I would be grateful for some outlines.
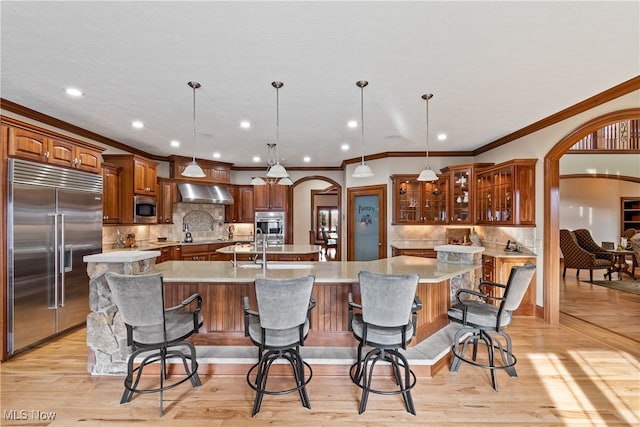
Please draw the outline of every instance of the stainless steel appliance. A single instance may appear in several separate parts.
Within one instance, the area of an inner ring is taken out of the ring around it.
[[[256,242],[260,243],[262,238],[261,234],[265,236],[266,241],[268,246],[276,246],[283,245],[285,241],[285,213],[280,211],[274,211],[270,212],[255,212],[255,234]]]
[[[13,353],[85,321],[89,310],[89,281],[83,261],[83,256],[102,252],[102,176],[41,164],[14,159],[10,159],[8,173],[9,190],[7,252],[8,256],[8,354]]]
[[[134,223],[149,224],[153,224],[157,223],[157,201],[155,197],[147,196],[134,196]]]

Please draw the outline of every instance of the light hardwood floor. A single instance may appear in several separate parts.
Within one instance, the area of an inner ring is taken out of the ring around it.
[[[203,386],[194,390],[187,383],[166,393],[165,416],[158,418],[158,398],[157,394],[136,396],[129,405],[119,405],[122,388],[122,377],[91,377],[86,371],[85,329],[80,329],[52,342],[16,356],[0,366],[2,415],[0,425],[98,426],[103,425],[255,426],[268,424],[282,426],[345,426],[350,425],[391,426],[410,425],[433,426],[460,425],[592,426],[640,426],[640,348],[638,342],[563,313],[560,325],[549,325],[534,317],[518,317],[509,330],[518,360],[518,378],[510,378],[503,371],[498,374],[499,392],[493,392],[487,371],[463,364],[458,373],[441,372],[433,378],[419,378],[413,393],[418,416],[406,414],[399,396],[371,396],[365,413],[358,416],[359,390],[346,377],[314,376],[308,387],[312,410],[302,408],[297,394],[265,396],[260,413],[251,419],[250,413],[254,395],[242,376],[202,376]],[[599,290],[583,286],[574,279],[563,282],[563,298],[574,299],[588,288],[596,300],[603,300]],[[55,421],[38,423],[33,418],[33,411],[55,412]],[[11,410],[27,412],[28,420],[12,421],[7,419]],[[612,304],[628,304],[629,297],[611,296]],[[593,309],[583,309],[588,312],[600,310],[594,301]]]

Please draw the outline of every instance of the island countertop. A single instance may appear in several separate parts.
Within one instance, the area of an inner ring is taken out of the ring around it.
[[[155,265],[153,270],[163,273],[164,282],[232,283],[245,283],[252,282],[257,278],[269,278],[282,279],[298,277],[309,274],[313,274],[319,283],[358,283],[358,272],[365,271],[386,274],[419,274],[421,283],[437,283],[471,271],[479,267],[475,265],[455,264],[437,262],[435,259],[407,256],[399,256],[390,258],[370,261],[288,262],[267,262],[267,267],[271,264],[279,268],[256,269],[256,264],[249,262],[238,263],[238,267],[234,268],[229,261],[168,261]]]

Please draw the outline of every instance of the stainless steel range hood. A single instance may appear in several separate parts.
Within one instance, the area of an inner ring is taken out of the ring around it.
[[[233,204],[234,202],[233,198],[226,187],[217,185],[206,185],[186,183],[179,183],[177,185],[182,197],[182,202],[189,203],[227,204]]]

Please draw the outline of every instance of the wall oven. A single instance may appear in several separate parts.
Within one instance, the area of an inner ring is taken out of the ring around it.
[[[271,246],[279,246],[284,244],[285,240],[285,212],[255,212],[255,238],[257,243],[260,243],[263,238],[265,238],[268,245]]]
[[[156,198],[148,196],[134,196],[134,223],[147,224],[157,223],[157,203]]]

